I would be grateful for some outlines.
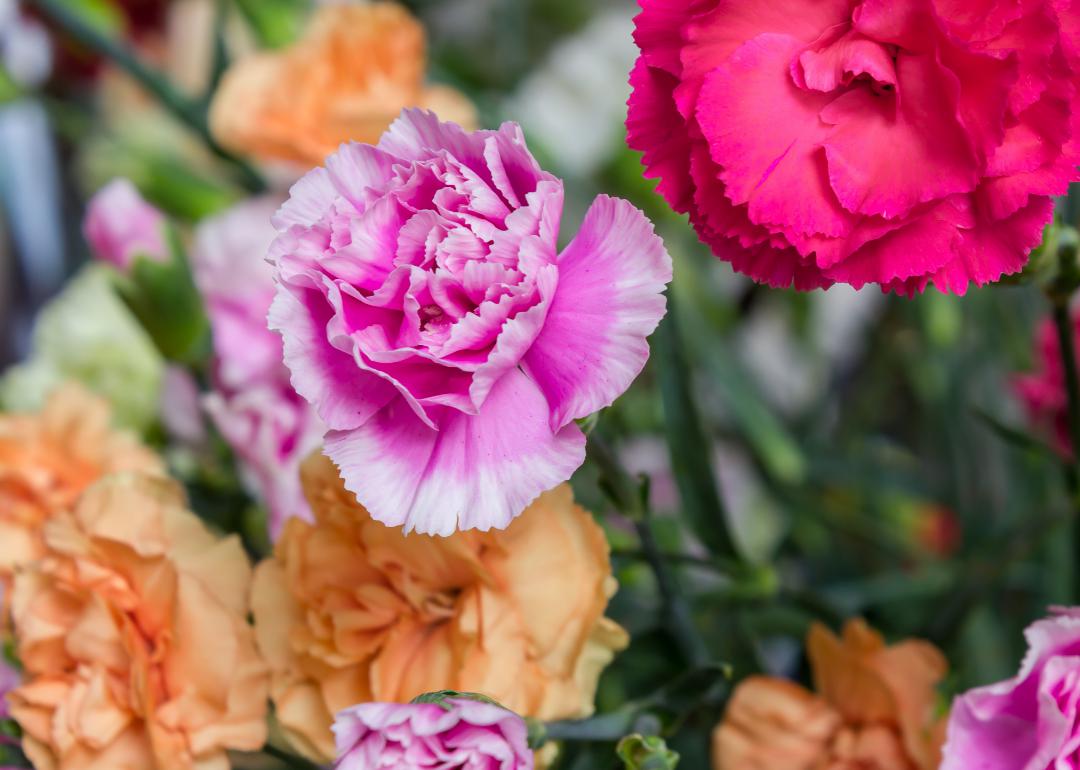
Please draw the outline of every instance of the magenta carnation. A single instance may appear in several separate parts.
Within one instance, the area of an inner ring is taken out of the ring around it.
[[[168,247],[165,240],[166,221],[163,214],[143,199],[134,184],[128,179],[116,178],[100,189],[89,201],[83,223],[83,233],[96,256],[122,271],[128,271],[136,257],[143,257],[162,263],[168,259]]]
[[[885,289],[911,294],[930,285],[955,294],[1021,269],[1051,216],[1051,195],[1064,193],[1080,161],[1080,2],[1067,0],[642,0],[634,36],[642,52],[631,75],[628,127],[630,146],[643,152],[647,176],[660,179],[659,190],[676,211],[688,213],[702,240],[737,270],[773,286],[809,289],[840,282],[859,286],[876,281]]]
[[[464,768],[480,770],[532,770],[535,762],[527,744],[527,728],[521,717],[496,705],[460,698],[444,700],[444,705],[422,704],[368,703],[350,708],[338,714],[333,725],[338,759],[334,766],[336,770],[441,770],[445,768]]]
[[[294,393],[284,364],[281,337],[268,328],[267,315],[274,296],[273,271],[264,258],[276,233],[270,222],[280,199],[257,197],[199,224],[192,253],[193,271],[210,320],[213,337],[213,390],[203,402],[216,427],[237,455],[245,482],[268,508],[270,536],[275,537],[287,517],[312,518],[299,481],[299,466],[305,457],[320,446],[325,429],[308,403]]]
[[[457,529],[506,527],[536,496],[564,481],[584,460],[585,437],[574,422],[612,403],[640,372],[648,356],[647,338],[665,312],[663,290],[671,275],[670,258],[646,217],[627,202],[602,195],[592,204],[576,237],[559,253],[557,241],[563,205],[563,183],[537,166],[516,124],[471,133],[420,110],[406,110],[376,145],[347,144],[299,182],[274,220],[280,233],[271,250],[279,286],[269,319],[284,338],[285,359],[297,391],[313,403],[329,429],[325,452],[339,467],[346,485],[380,522],[426,533],[447,535]]]
[[[1050,433],[1055,446],[1063,456],[1071,456],[1072,450],[1067,412],[1068,404],[1063,358],[1055,326],[1051,319],[1046,319],[1039,325],[1035,338],[1036,371],[1016,377],[1013,382],[1014,391],[1023,403],[1032,423]],[[1073,313],[1074,339],[1077,343],[1076,354],[1080,355],[1080,315]]]
[[[1080,745],[1080,608],[1067,608],[1030,626],[1025,633],[1029,649],[1017,676],[1012,679],[970,691],[955,700],[950,716],[941,770],[1044,770],[1075,767]]]

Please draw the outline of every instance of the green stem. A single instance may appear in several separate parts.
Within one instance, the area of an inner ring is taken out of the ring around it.
[[[666,551],[661,555],[667,562],[690,567],[696,567],[709,570],[736,580],[742,573],[738,566],[708,557]],[[611,554],[612,558],[640,561],[647,561],[647,555],[643,549],[625,548],[611,548]]]
[[[1080,455],[1080,377],[1077,369],[1075,332],[1069,309],[1068,295],[1061,294],[1053,296],[1053,319],[1061,352],[1067,398],[1067,422],[1072,454],[1064,462],[1063,469],[1070,509],[1073,513],[1075,531],[1080,531],[1080,472],[1076,463]],[[1080,541],[1073,545],[1080,553]],[[1080,586],[1075,589],[1080,592]]]
[[[1067,398],[1067,419],[1069,435],[1073,450],[1074,457],[1080,450],[1080,378],[1077,367],[1074,327],[1070,316],[1067,296],[1054,299],[1053,308],[1053,318],[1062,357]],[[1077,475],[1075,458],[1070,465],[1071,474],[1075,479]],[[1073,487],[1070,492],[1076,492]]]
[[[302,757],[298,756],[269,744],[263,748],[263,753],[278,760],[287,766],[291,770],[324,770],[321,766]]]
[[[544,727],[545,740],[561,741],[615,742],[632,731],[641,711],[636,708],[624,709],[614,712],[600,715],[584,720],[572,720],[547,723]]]
[[[228,24],[228,5],[227,0],[216,0],[215,7],[213,58],[211,63],[210,74],[203,99],[204,107],[208,109],[214,95],[229,65],[229,56],[226,38],[226,28]]]
[[[187,98],[176,90],[161,73],[147,66],[126,46],[110,38],[94,27],[62,0],[28,0],[78,43],[116,64],[159,100],[161,104],[190,129],[197,134],[211,151],[234,168],[241,183],[251,192],[262,192],[266,186],[259,174],[247,163],[219,145],[210,132],[205,105]]]
[[[705,664],[710,658],[708,650],[694,624],[690,608],[681,591],[676,576],[665,559],[653,532],[650,513],[646,512],[645,517],[634,521],[646,558],[652,568],[671,630],[687,663],[695,667]]]
[[[635,481],[624,468],[613,451],[595,430],[589,438],[590,448],[589,455],[598,467],[601,475],[601,484],[618,510],[632,521],[640,539],[642,551],[654,574],[670,631],[687,663],[695,667],[705,664],[710,658],[707,647],[694,624],[690,608],[679,586],[678,581],[656,539],[651,525],[652,513],[648,506],[646,489],[642,481]]]

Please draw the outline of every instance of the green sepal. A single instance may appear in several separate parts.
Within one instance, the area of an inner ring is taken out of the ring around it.
[[[634,734],[623,737],[619,742],[615,751],[625,766],[626,770],[674,770],[679,762],[679,755],[675,752],[668,749],[663,739],[658,736],[644,736],[640,734]]]
[[[143,327],[162,355],[168,360],[189,366],[199,366],[207,360],[211,351],[210,328],[200,295],[195,285],[184,248],[174,227],[167,225],[166,239],[169,246],[169,257],[165,262],[137,254],[127,274],[116,276],[116,287],[119,295]]]

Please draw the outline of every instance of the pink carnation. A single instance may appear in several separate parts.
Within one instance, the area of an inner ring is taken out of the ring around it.
[[[268,197],[243,202],[224,213],[200,224],[192,253],[193,270],[211,322],[214,348],[213,391],[203,403],[219,431],[238,456],[245,481],[269,508],[271,537],[275,537],[286,519],[293,515],[310,519],[312,514],[300,487],[299,464],[319,446],[325,429],[310,406],[292,390],[284,364],[281,338],[267,326],[267,314],[274,295],[273,273],[264,257],[276,233],[270,222],[279,201]]]
[[[960,293],[1021,269],[1051,217],[1051,195],[1064,193],[1080,161],[1080,2],[1072,0],[641,0],[634,36],[642,52],[632,73],[628,121],[629,145],[643,152],[648,177],[661,179],[658,189],[677,211],[687,213],[703,241],[737,270],[773,286],[809,289],[839,283],[878,283],[885,289],[911,294],[932,284],[942,291]]]
[[[1080,608],[1059,609],[1055,615],[1032,624],[1025,633],[1029,649],[1017,676],[1013,679],[973,690],[957,698],[951,711],[941,770],[1045,770],[1074,767],[1080,746]]]
[[[1067,412],[1067,395],[1063,360],[1055,326],[1052,320],[1048,319],[1040,324],[1036,334],[1036,355],[1038,368],[1036,372],[1016,377],[1013,382],[1014,391],[1023,403],[1032,423],[1049,431],[1058,450],[1063,456],[1070,456],[1072,451]],[[1073,313],[1072,320],[1075,333],[1080,333],[1080,315]],[[1080,343],[1075,352],[1080,357]],[[1073,337],[1080,342],[1080,337]]]
[[[535,762],[527,744],[527,727],[519,716],[498,706],[466,699],[451,699],[444,702],[450,710],[434,704],[367,703],[350,708],[337,715],[333,728],[338,756],[335,770],[423,770],[427,768],[472,768],[488,770],[532,770]]]
[[[169,252],[165,239],[166,218],[159,211],[144,200],[132,182],[119,177],[101,188],[89,201],[83,224],[84,235],[96,256],[122,271],[128,271],[136,258],[140,256],[159,262],[167,261]]]
[[[346,485],[375,518],[391,526],[444,535],[459,529],[506,527],[536,496],[564,481],[584,460],[585,437],[574,421],[611,404],[642,370],[648,355],[647,338],[665,312],[663,289],[671,274],[670,258],[644,215],[627,202],[601,195],[591,206],[578,234],[560,254],[556,247],[563,204],[563,183],[537,166],[516,123],[471,133],[420,110],[406,110],[376,145],[347,144],[297,184],[275,219],[280,234],[271,251],[279,285],[270,324],[281,331],[293,383],[329,426],[325,452],[339,467]]]

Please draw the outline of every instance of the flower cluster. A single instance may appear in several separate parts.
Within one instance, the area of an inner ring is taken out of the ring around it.
[[[202,770],[329,765],[338,770],[532,770],[536,767],[673,770],[678,763],[723,770],[1074,770],[1080,756],[1080,607],[1062,608],[1027,629],[1028,652],[1015,678],[955,695],[974,666],[937,649],[967,650],[986,581],[1013,575],[1033,544],[1022,541],[989,566],[982,551],[1023,531],[979,532],[967,481],[940,497],[896,479],[897,450],[868,453],[865,480],[847,481],[848,445],[808,459],[803,450],[849,434],[842,397],[789,431],[753,391],[758,379],[706,338],[756,310],[757,286],[729,308],[703,307],[715,287],[679,281],[688,305],[665,326],[653,379],[611,411],[645,369],[673,276],[672,258],[652,221],[631,202],[598,192],[611,181],[650,207],[636,159],[595,125],[630,92],[625,137],[660,194],[715,254],[760,283],[803,290],[871,284],[910,297],[931,287],[954,295],[1022,270],[1080,165],[1080,0],[640,0],[636,19],[611,7],[569,45],[542,39],[558,88],[540,88],[505,42],[557,1],[498,10],[499,43],[478,68],[458,58],[475,40],[464,22],[436,41],[436,72],[477,96],[429,81],[426,31],[407,8],[388,0],[171,4],[143,0],[160,34],[123,38],[124,1],[108,0],[92,20],[58,2],[37,2],[35,13],[118,66],[104,76],[99,111],[124,113],[81,151],[74,175],[93,188],[81,231],[96,258],[35,322],[32,356],[0,379],[0,501],[0,770]],[[1026,275],[1054,303],[1055,317],[1038,331],[1039,370],[1013,382],[1033,421],[1052,428],[1073,507],[1080,506],[1074,349],[1080,321],[1065,314],[1080,281],[1073,205],[1064,205]],[[25,272],[14,284],[37,302],[37,265],[28,220],[39,192],[20,178],[23,106],[32,94],[4,114],[4,210]],[[924,638],[893,642],[858,618],[835,634],[807,613],[865,612],[897,631],[916,627],[910,607],[949,595]],[[545,156],[565,161],[566,182],[540,166],[517,122],[479,130],[480,114],[529,113],[554,145]],[[921,368],[898,335],[913,394],[946,409],[963,387],[941,389],[942,360]],[[937,354],[957,345],[954,302],[916,302]],[[668,495],[622,465],[636,443],[652,446],[664,432],[669,446],[654,468]],[[895,567],[898,574],[851,581],[847,537],[880,549],[865,562]],[[26,28],[12,0],[0,0],[0,59],[15,64],[12,30]],[[1016,606],[1060,588],[1049,568],[1009,593]],[[572,93],[595,100],[584,121],[565,120],[548,95]],[[693,231],[661,212],[660,231],[693,260]],[[691,364],[709,349],[720,397],[699,408],[706,386]],[[169,124],[148,137],[125,128],[129,108]],[[0,70],[0,102],[41,80]],[[423,18],[446,21],[470,3],[426,4]],[[1040,443],[986,416],[1000,435],[1025,448]],[[787,534],[775,508],[809,502]],[[631,67],[625,92],[600,70]],[[795,562],[803,545],[836,563]],[[734,430],[697,420],[724,412]],[[964,570],[937,569],[962,550]],[[846,339],[814,340],[830,356]],[[520,93],[500,102],[499,83]]]

